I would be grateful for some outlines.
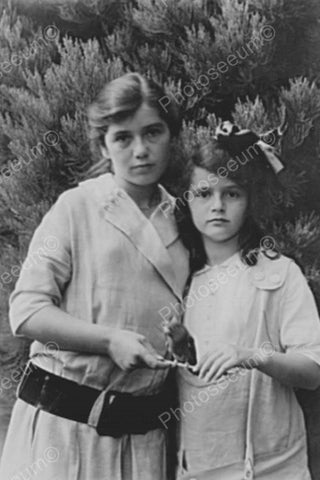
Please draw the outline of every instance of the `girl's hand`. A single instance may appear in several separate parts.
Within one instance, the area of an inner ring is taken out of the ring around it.
[[[146,367],[154,369],[162,369],[171,367],[171,364],[161,357],[154,349],[143,335],[127,330],[114,330],[110,337],[108,352],[110,356],[113,360],[122,370],[129,371],[135,368],[142,367]]]
[[[258,366],[257,357],[257,351],[254,349],[239,347],[235,345],[225,344],[217,344],[201,357],[197,365],[193,369],[193,373],[199,373],[199,378],[204,380],[208,383],[219,378],[228,370],[234,367],[241,367],[250,369]]]

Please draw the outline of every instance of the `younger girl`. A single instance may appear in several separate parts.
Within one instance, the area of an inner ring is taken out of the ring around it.
[[[159,310],[169,302],[179,302],[187,274],[187,254],[179,238],[173,214],[174,200],[159,183],[169,164],[172,139],[179,134],[180,122],[174,103],[164,111],[158,102],[165,93],[160,86],[136,73],[129,73],[107,84],[88,111],[92,142],[110,163],[110,172],[89,180],[62,194],[43,220],[33,236],[26,262],[11,298],[10,319],[14,334],[34,338],[30,355],[31,361],[18,389],[18,399],[13,411],[0,470],[0,480],[32,478],[39,473],[42,480],[167,480],[166,463],[167,436],[157,416],[170,405],[170,390],[167,384],[168,364],[163,358],[167,350]]]
[[[271,201],[268,196],[277,185],[275,170],[282,168],[280,162],[252,132],[242,131],[228,123],[218,129],[217,138],[210,144],[196,151],[192,157],[191,174],[187,185],[188,199],[181,225],[183,239],[190,250],[193,278],[185,304],[185,324],[195,341],[198,361],[195,370],[195,375],[184,369],[179,369],[181,442],[179,456],[179,479],[208,480],[274,479],[309,480],[310,476],[307,466],[306,439],[303,415],[294,393],[294,387],[313,389],[320,385],[320,324],[313,296],[301,271],[293,261],[272,249],[273,237],[264,237],[255,220],[267,216]]]

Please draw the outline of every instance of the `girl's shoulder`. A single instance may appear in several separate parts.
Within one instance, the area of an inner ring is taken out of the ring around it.
[[[261,252],[258,257],[256,265],[249,268],[249,275],[252,282],[257,288],[265,290],[274,290],[280,288],[286,281],[291,274],[302,274],[300,269],[296,263],[290,258],[282,254],[276,257],[270,251],[270,255]]]
[[[78,186],[69,189],[63,192],[59,197],[56,203],[57,205],[66,206],[72,209],[77,209],[82,208],[85,204],[96,203],[100,204],[107,200],[115,187],[115,182],[114,182],[111,174],[107,173],[96,178],[90,179],[80,182]]]

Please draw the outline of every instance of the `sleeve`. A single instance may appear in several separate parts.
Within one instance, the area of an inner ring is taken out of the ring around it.
[[[303,354],[315,362],[320,365],[320,322],[315,300],[306,280],[300,269],[294,262],[290,262],[287,279],[284,288],[280,313],[280,342],[284,351],[295,351]]]
[[[65,287],[71,277],[72,271],[71,253],[70,224],[68,212],[69,206],[65,194],[62,194],[57,201],[46,214],[34,234],[29,247],[27,257],[22,265],[19,278],[9,300],[9,317],[12,330],[14,335],[19,336],[18,329],[24,322],[41,309],[49,305],[60,305]]]

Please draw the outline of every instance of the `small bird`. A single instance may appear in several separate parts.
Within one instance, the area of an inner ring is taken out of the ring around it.
[[[169,352],[176,361],[180,363],[186,364],[192,366],[197,363],[195,343],[193,338],[188,331],[186,327],[179,322],[175,316],[170,320],[164,320],[163,325],[163,330],[165,334],[166,338],[167,345]]]

